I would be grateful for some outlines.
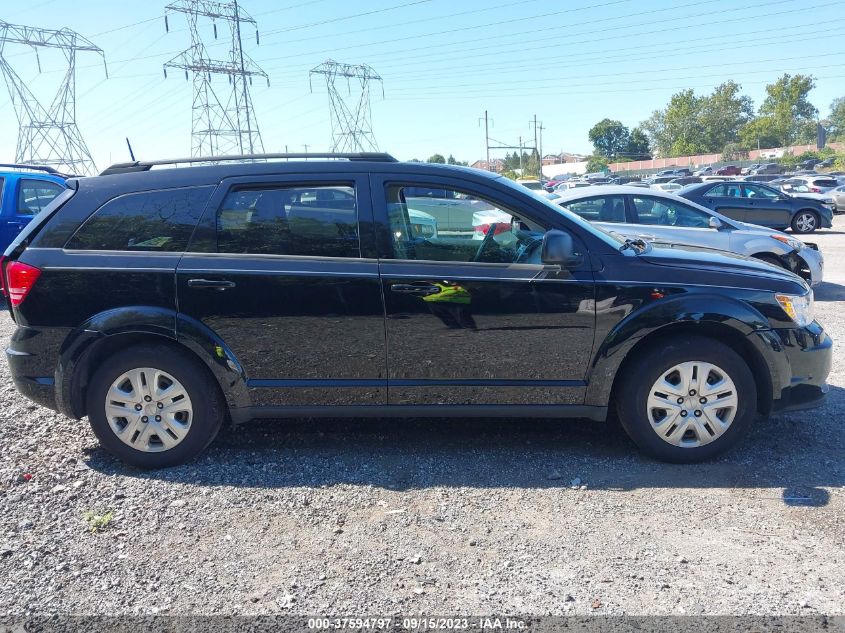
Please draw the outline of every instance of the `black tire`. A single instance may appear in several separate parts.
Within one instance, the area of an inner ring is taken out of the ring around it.
[[[752,373],[743,359],[729,347],[714,339],[693,336],[685,339],[671,339],[664,345],[656,347],[627,367],[615,394],[618,417],[624,429],[635,443],[646,453],[659,460],[676,463],[692,463],[710,459],[736,445],[749,428],[756,416],[757,402],[757,389]],[[649,392],[660,376],[675,365],[690,361],[700,361],[716,365],[732,379],[737,391],[738,401],[736,414],[731,424],[721,436],[709,443],[694,447],[678,447],[664,440],[653,430],[647,414]]]
[[[771,253],[760,253],[753,256],[753,258],[778,267],[788,270],[788,266],[784,264],[782,260],[775,255]]]
[[[805,234],[813,233],[819,226],[819,215],[814,211],[805,209],[797,212],[793,218],[791,224],[791,228],[794,233]],[[811,222],[811,226],[808,224],[803,224],[803,228],[798,224],[802,224],[801,219],[805,219],[808,223]]]
[[[224,418],[224,405],[217,386],[206,368],[195,358],[188,353],[169,346],[151,344],[134,346],[120,351],[105,360],[91,378],[86,397],[89,422],[102,447],[129,465],[144,469],[156,469],[182,464],[191,460],[204,450],[216,437]],[[113,383],[125,372],[142,367],[149,367],[159,369],[169,374],[181,383],[190,398],[193,409],[193,416],[187,433],[182,440],[171,449],[158,452],[146,452],[136,449],[121,441],[108,423],[104,404],[106,396]]]

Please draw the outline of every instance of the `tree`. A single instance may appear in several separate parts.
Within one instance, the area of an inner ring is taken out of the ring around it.
[[[830,114],[826,120],[828,133],[828,138],[832,141],[838,141],[845,140],[845,97],[836,98],[831,104],[830,109]]]
[[[808,123],[814,123],[818,110],[809,102],[808,95],[815,85],[815,80],[813,76],[799,74],[792,76],[786,73],[772,84],[767,85],[766,90],[767,96],[760,108],[760,117],[769,117],[771,128],[777,139],[776,146],[787,146],[795,143],[810,136],[815,137],[815,132],[809,133],[810,128]]]
[[[605,118],[593,126],[589,131],[588,135],[589,139],[593,144],[595,149],[595,153],[608,158],[612,158],[618,155],[626,153],[630,139],[630,133],[627,127],[623,125],[620,121]]]
[[[635,127],[630,133],[628,143],[625,154],[625,157],[631,160],[647,160],[651,158],[651,150],[648,137],[641,127]]]
[[[608,160],[603,156],[594,155],[589,158],[586,167],[586,171],[590,173],[602,171],[606,171],[608,168]]]
[[[759,117],[754,119],[742,127],[739,132],[739,143],[741,147],[748,150],[752,149],[776,147],[780,145],[778,132],[774,121],[772,117]]]
[[[736,140],[739,130],[754,117],[753,103],[750,97],[740,94],[741,86],[735,82],[729,81],[716,87],[711,95],[704,99],[698,118],[703,134],[703,145],[706,151],[713,152]]]
[[[710,95],[698,96],[689,88],[673,95],[665,109],[654,111],[650,117],[640,125],[651,142],[651,147],[663,156],[675,156],[722,151],[725,145],[738,139],[739,132],[753,117],[753,104],[750,98],[740,94],[741,86],[733,81],[728,81],[716,87]]]
[[[429,163],[433,163],[444,164],[446,163],[446,159],[440,154],[435,154],[431,156],[430,156],[427,161]]]

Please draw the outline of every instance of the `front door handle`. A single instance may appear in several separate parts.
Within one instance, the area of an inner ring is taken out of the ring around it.
[[[193,279],[189,279],[187,283],[189,287],[221,290],[225,290],[236,286],[235,282],[226,280]]]
[[[411,294],[426,296],[441,293],[441,287],[434,285],[395,284],[390,287],[392,292]]]

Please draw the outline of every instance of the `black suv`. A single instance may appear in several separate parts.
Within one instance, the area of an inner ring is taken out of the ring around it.
[[[117,164],[99,176],[68,181],[69,189],[39,214],[4,254],[2,274],[16,328],[7,355],[17,388],[33,400],[77,419],[86,415],[103,447],[140,468],[182,463],[205,449],[226,419],[332,416],[521,416],[605,418],[612,406],[638,446],[660,459],[687,462],[708,458],[734,444],[759,413],[813,406],[823,398],[831,362],[831,341],[813,317],[812,291],[799,277],[761,262],[709,250],[620,239],[500,176],[468,168],[399,162],[384,154],[321,155],[332,160],[293,160],[303,155],[268,155],[247,163],[210,159],[222,164],[156,170],[166,162]]]

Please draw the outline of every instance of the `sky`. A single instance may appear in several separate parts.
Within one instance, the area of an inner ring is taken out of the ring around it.
[[[814,74],[817,84],[810,97],[824,118],[833,99],[845,95],[845,0],[406,0],[239,0],[243,10],[257,20],[261,43],[249,27],[242,34],[246,53],[269,74],[270,86],[259,80],[251,86],[256,115],[266,151],[329,151],[331,140],[330,112],[326,87],[308,71],[330,58],[340,62],[370,65],[383,79],[371,92],[372,127],[379,148],[405,160],[440,153],[471,162],[485,157],[484,112],[488,111],[492,144],[534,143],[533,116],[542,124],[542,153],[592,151],[587,134],[594,123],[608,116],[633,127],[667,102],[673,93],[689,87],[702,94],[728,79],[739,82],[758,107],[765,96],[765,86],[784,72]],[[78,53],[76,121],[99,169],[129,159],[125,140],[128,136],[138,159],[190,156],[192,85],[179,71],[162,72],[162,65],[191,45],[184,15],[171,14],[165,31],[165,0],[0,0],[0,21],[52,29],[69,27],[104,50],[109,78],[97,53]],[[64,60],[59,51],[40,51],[40,71],[32,48],[8,44],[2,54],[39,100],[49,103],[62,76]],[[18,123],[7,91],[0,93],[0,163],[14,160]],[[211,21],[200,21],[199,31],[211,53],[224,58],[229,53],[224,29],[216,41]],[[228,79],[219,76],[214,85],[225,93]],[[503,156],[506,150],[492,150],[491,156]]]

